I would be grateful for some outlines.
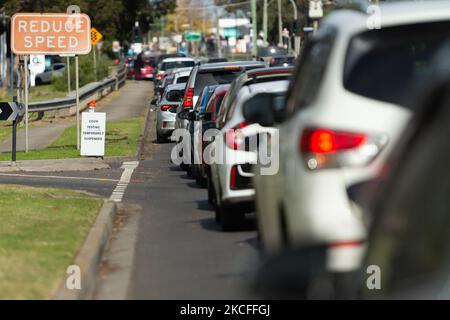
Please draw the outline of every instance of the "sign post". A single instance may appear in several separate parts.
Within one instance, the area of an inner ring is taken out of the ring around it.
[[[28,55],[75,55],[76,69],[76,89],[77,111],[77,148],[80,149],[79,128],[79,97],[78,64],[78,55],[88,54],[91,50],[91,22],[89,16],[80,13],[79,7],[74,6],[70,6],[67,13],[17,13],[11,19],[11,47],[13,52],[17,55],[25,56],[25,63],[27,65]],[[25,76],[25,92],[26,150],[28,150],[28,74],[26,71]]]
[[[97,68],[96,49],[97,44],[102,40],[103,36],[97,29],[93,28],[91,28],[91,44],[93,47],[93,57],[94,69],[95,79],[97,82]]]
[[[71,79],[70,62],[70,56],[67,56],[66,59],[67,63],[66,61],[67,69],[67,78],[68,94],[72,93],[71,92]]]
[[[24,105],[17,102],[17,96],[13,96],[13,103],[7,102],[0,102],[0,121],[13,121],[12,132],[12,164],[14,165],[16,161],[17,140],[16,138],[17,128],[17,124],[19,121],[20,117],[22,117],[24,112]]]
[[[75,83],[76,97],[76,113],[77,131],[77,150],[80,150],[80,118],[79,114],[80,109],[79,96],[79,65],[78,56],[79,55],[75,56],[75,79],[76,85]]]
[[[25,112],[25,152],[28,153],[29,149],[29,142],[28,129],[29,123],[28,102],[29,88],[28,77],[28,56],[24,56],[24,71],[25,69],[24,76],[24,92]]]

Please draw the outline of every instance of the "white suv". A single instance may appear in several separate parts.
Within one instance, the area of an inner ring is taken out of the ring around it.
[[[304,265],[314,265],[311,275],[321,272],[348,272],[358,268],[364,249],[370,217],[352,199],[358,191],[358,185],[371,180],[384,165],[387,156],[403,131],[413,112],[402,106],[402,102],[410,93],[414,83],[429,72],[429,63],[438,47],[450,34],[450,1],[383,3],[378,6],[381,29],[367,29],[368,16],[363,12],[352,10],[338,10],[328,15],[323,21],[318,31],[306,46],[287,95],[285,109],[281,114],[272,110],[272,117],[270,121],[265,118],[258,122],[271,127],[275,122],[280,130],[280,161],[278,174],[271,176],[258,175],[259,169],[255,167],[254,185],[256,192],[257,220],[263,245],[270,256],[291,249],[305,253]],[[316,248],[324,258],[321,267],[311,263],[311,248]],[[269,104],[260,106],[262,114],[267,114],[269,109],[273,109]]]
[[[243,104],[256,94],[264,92],[284,95],[288,87],[289,80],[277,80],[258,83],[250,83],[240,89],[229,108],[227,120],[220,130],[220,134],[215,139],[211,145],[214,154],[220,162],[210,164],[210,179],[216,216],[216,221],[220,223],[224,231],[230,231],[242,227],[245,213],[253,211],[254,197],[254,190],[251,184],[252,172],[252,166],[257,160],[258,139],[264,134],[273,135],[274,128],[263,127],[258,124],[246,122],[243,115]],[[289,72],[285,71],[284,77],[289,76]],[[205,149],[205,155],[211,154]]]

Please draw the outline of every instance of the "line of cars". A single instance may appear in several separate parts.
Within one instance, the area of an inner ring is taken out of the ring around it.
[[[181,167],[203,187],[207,187],[208,200],[214,208],[216,220],[225,231],[237,230],[245,224],[245,214],[255,210],[259,236],[267,261],[258,279],[258,288],[271,297],[334,298],[367,297],[366,268],[368,264],[381,268],[382,297],[402,297],[440,295],[449,298],[449,292],[444,283],[434,283],[435,276],[441,280],[448,276],[445,267],[449,219],[445,192],[448,188],[445,167],[446,145],[448,85],[450,76],[447,60],[448,48],[442,48],[450,36],[450,2],[438,0],[379,4],[383,14],[381,28],[368,29],[366,11],[344,9],[332,12],[323,20],[319,29],[305,46],[295,69],[288,67],[269,68],[265,62],[244,62],[205,64],[193,68],[186,83],[166,86],[163,97],[164,104],[178,90],[172,109],[173,129],[177,129],[171,137],[177,144],[174,152]],[[411,292],[413,281],[429,275],[428,282],[422,283],[420,293]],[[428,181],[438,187],[431,189],[421,181]]]

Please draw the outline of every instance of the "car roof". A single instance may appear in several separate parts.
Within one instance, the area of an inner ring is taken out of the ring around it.
[[[219,85],[215,90],[214,94],[218,96],[224,96],[230,88],[231,84],[226,84],[222,85]]]
[[[404,25],[420,23],[436,21],[444,21],[450,19],[450,1],[438,0],[430,0],[426,1],[409,1],[387,2],[377,4],[375,8],[372,4],[374,15],[379,14],[380,28],[399,25]],[[370,30],[368,27],[368,19],[369,15],[362,11],[346,9],[332,11],[323,21],[321,25],[331,25],[339,30],[349,32],[360,32]]]
[[[178,68],[174,69],[173,73],[190,73],[192,71],[193,67],[187,67],[185,68]]]
[[[199,66],[198,71],[200,72],[218,70],[226,70],[227,68],[234,67],[239,67],[243,68],[248,67],[259,67],[257,66],[265,67],[268,65],[263,62],[259,61],[238,61],[234,62],[227,62],[211,63],[207,63]]]
[[[251,84],[252,85],[247,86],[248,89],[250,93],[261,92],[276,92],[287,91],[289,84],[289,80],[278,80],[276,81],[272,81],[268,82]]]
[[[190,61],[195,62],[195,59],[191,58],[183,57],[176,57],[174,58],[167,58],[162,61],[162,63],[166,63],[182,61]]]
[[[181,83],[179,84],[173,84],[169,85],[166,87],[166,91],[177,90],[182,90],[186,88],[186,83]]]
[[[278,67],[264,68],[251,70],[246,72],[246,74],[249,78],[253,78],[263,76],[273,75],[284,74],[292,74],[294,70],[294,67],[290,66],[286,67]]]

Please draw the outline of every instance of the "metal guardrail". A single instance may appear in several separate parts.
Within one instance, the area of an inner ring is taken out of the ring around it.
[[[127,76],[127,72],[126,67],[122,67],[115,76],[107,78],[102,81],[88,84],[80,88],[79,98],[80,104],[87,99],[95,94],[99,93],[102,95],[105,89],[109,89],[112,91],[117,90],[125,84]],[[57,110],[75,107],[76,105],[76,99],[75,95],[62,98],[54,99],[46,101],[31,103],[29,105],[29,112],[41,112]]]

